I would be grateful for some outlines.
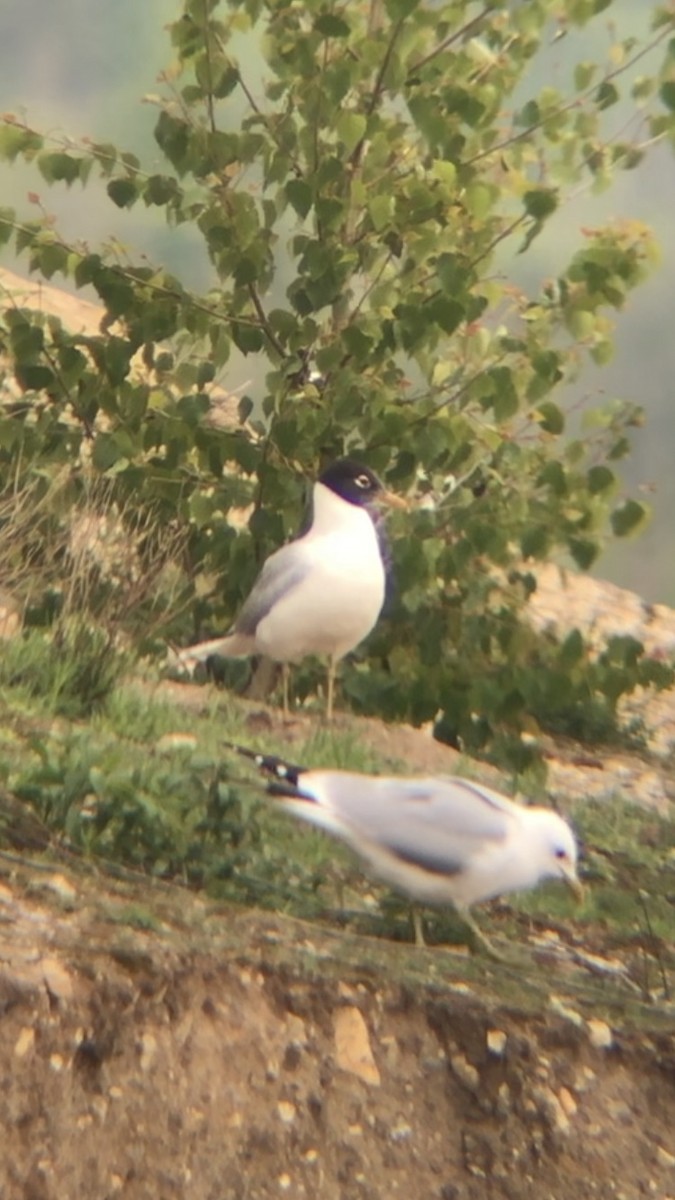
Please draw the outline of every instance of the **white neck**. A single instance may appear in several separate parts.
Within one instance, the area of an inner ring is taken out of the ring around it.
[[[312,523],[308,536],[322,536],[340,530],[362,531],[369,526],[374,527],[369,513],[364,507],[352,504],[345,500],[321,483],[316,482],[313,489],[313,514]]]

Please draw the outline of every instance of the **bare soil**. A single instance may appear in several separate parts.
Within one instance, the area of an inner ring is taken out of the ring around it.
[[[6,1150],[0,1161],[0,1196],[5,1200],[107,1200],[118,1195],[133,1200],[265,1200],[282,1196],[345,1200],[383,1200],[397,1196],[434,1200],[568,1200],[675,1196],[675,1012],[670,1005],[648,1005],[617,981],[588,975],[534,941],[512,964],[492,964],[438,948],[425,950],[342,933],[264,913],[239,912],[167,886],[111,881],[84,871],[67,874],[4,854],[0,861],[0,1121]]]

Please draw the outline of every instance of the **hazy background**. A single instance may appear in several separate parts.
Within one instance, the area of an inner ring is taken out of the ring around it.
[[[675,159],[669,147],[660,145],[636,171],[620,174],[614,187],[597,197],[584,187],[554,217],[526,257],[507,263],[507,270],[533,294],[543,278],[555,275],[578,247],[581,227],[597,225],[612,217],[637,217],[655,228],[662,250],[662,266],[632,297],[618,320],[616,358],[602,370],[588,364],[573,391],[595,405],[604,397],[633,399],[645,406],[646,428],[635,432],[633,456],[621,467],[626,489],[652,504],[655,516],[646,532],[636,539],[612,543],[594,573],[640,592],[647,600],[675,604],[675,417],[671,395],[675,364]],[[140,155],[144,165],[165,169],[151,134],[158,110],[140,99],[155,90],[157,73],[171,61],[171,48],[162,27],[177,14],[178,0],[61,0],[57,6],[34,0],[13,4],[0,3],[0,110],[20,113],[39,129],[113,142]],[[139,207],[129,212],[117,210],[96,187],[50,188],[29,168],[0,165],[0,202],[26,210],[26,192],[37,191],[66,237],[90,239],[93,244],[111,235],[166,265],[192,287],[203,288],[213,279],[200,239],[188,229],[168,230],[161,213]],[[578,31],[542,50],[522,91],[523,100],[546,81],[564,87],[572,62],[601,55],[610,42],[610,18],[620,38],[642,31],[653,4],[626,0],[594,23],[595,32]],[[251,376],[246,366],[233,358],[231,387]],[[619,108],[607,112],[608,129],[621,128]],[[4,252],[3,263],[20,271],[26,268]],[[645,60],[645,74],[652,70],[655,60]]]

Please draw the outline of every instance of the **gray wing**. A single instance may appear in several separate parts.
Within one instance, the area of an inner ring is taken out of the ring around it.
[[[266,560],[258,577],[233,626],[233,632],[254,636],[259,624],[279,600],[302,582],[309,573],[310,565],[303,556],[296,543],[291,543],[276,551]]]
[[[345,772],[310,772],[300,777],[300,791],[314,793],[319,803],[332,811],[334,832],[339,832],[358,849],[365,841],[377,845],[404,862],[419,866],[428,872],[446,875],[459,873],[486,844],[502,842],[508,835],[516,818],[516,809],[508,799],[488,789],[459,778],[406,780],[394,778],[372,778]],[[316,788],[309,781],[318,780]]]

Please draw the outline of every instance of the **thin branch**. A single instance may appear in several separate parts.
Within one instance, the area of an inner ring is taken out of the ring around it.
[[[366,117],[372,116],[384,88],[386,73],[390,63],[396,42],[404,26],[405,18],[401,16],[394,26],[380,66],[370,98],[366,107]],[[359,169],[366,141],[365,133],[354,148],[348,161],[354,172]]]
[[[269,342],[282,359],[287,357],[286,352],[282,344],[277,337],[270,325],[255,285],[251,282],[248,286],[248,292],[255,309],[258,316],[259,322]]]
[[[652,41],[638,51],[629,60],[606,73],[599,82],[591,85],[572,99],[549,112],[517,134],[513,134],[466,160],[461,165],[465,167],[470,166],[507,148],[531,136],[532,133],[543,127],[550,121],[577,107],[595,93],[599,87],[619,76],[636,64],[641,59],[653,50],[666,38],[672,37],[672,28],[668,25]]]
[[[106,269],[136,287],[177,301],[194,311],[202,312],[217,322],[230,325],[237,324],[257,329],[259,322],[250,317],[225,313],[221,309],[201,302],[187,292],[168,287],[150,280],[139,280],[131,270],[126,269],[118,264],[104,264]],[[34,230],[18,222],[10,222],[0,217],[0,225],[8,225],[17,232],[34,234]],[[83,250],[59,238],[57,244],[70,253],[84,254]]]
[[[264,112],[257,103],[253,94],[243,78],[239,65],[228,58],[228,60],[237,72],[237,79],[249,105],[254,113],[262,120],[269,135],[276,146],[281,149],[279,141],[272,124],[271,116]],[[292,168],[297,177],[302,177],[303,173],[299,165],[295,160],[291,160]],[[225,53],[225,46],[220,38],[217,38],[221,50]]]
[[[363,292],[355,307],[349,317],[347,325],[357,316],[367,298],[376,286],[393,257],[393,252],[390,250],[379,268],[368,285]]]
[[[484,20],[493,10],[493,5],[489,4],[478,14],[458,30],[447,37],[426,55],[413,64],[407,78],[416,73],[458,40],[465,36]]]
[[[469,262],[469,269],[473,268],[490,255],[497,245],[507,238],[520,226],[528,219],[528,214],[524,213],[516,218],[497,235],[492,240],[484,250],[474,259]]]
[[[202,0],[202,6],[205,25],[204,28],[204,43],[207,79],[206,103],[209,122],[212,134],[216,132],[215,113],[213,91],[213,75],[212,70],[211,47],[209,35],[208,22],[209,14],[207,0]]]

